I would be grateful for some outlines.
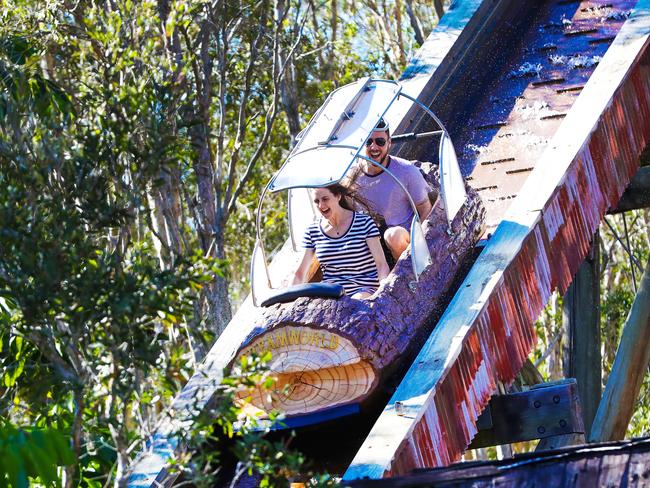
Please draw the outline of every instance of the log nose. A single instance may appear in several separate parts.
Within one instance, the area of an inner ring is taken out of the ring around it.
[[[322,328],[315,328],[300,326],[284,326],[259,336],[238,354],[238,358],[253,352],[260,354],[270,351],[272,356],[269,366],[275,380],[270,392],[259,388],[240,392],[237,397],[241,403],[248,402],[247,409],[263,414],[277,409],[286,415],[297,415],[311,413],[324,409],[361,400],[368,394],[376,381],[376,374],[371,364],[362,359],[356,347],[345,337]]]

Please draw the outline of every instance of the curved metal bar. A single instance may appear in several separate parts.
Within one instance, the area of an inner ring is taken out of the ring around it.
[[[379,78],[375,79],[376,78],[370,78],[369,82],[379,82],[392,84],[397,85],[401,85],[398,81],[386,79]]]
[[[346,145],[328,144],[330,143],[311,147],[291,154],[287,159],[288,160],[296,156],[312,151],[319,149],[326,148],[335,148],[350,149],[358,151],[362,148]]]
[[[400,92],[400,96],[404,96],[406,98],[410,100],[421,108],[438,124],[439,128],[443,131],[443,135],[440,139],[438,150],[438,156],[441,165],[442,163],[442,154],[441,154],[444,135],[449,133],[446,128],[432,110],[421,102],[415,98],[403,92]],[[441,186],[441,192],[442,190],[442,184]]]
[[[410,232],[410,237],[412,245],[412,252],[411,256],[413,269],[416,282],[419,281],[419,275],[432,262],[427,242],[421,227],[417,222],[414,215],[412,220]],[[419,240],[422,246],[424,246],[424,253],[418,252],[417,244]],[[424,255],[426,252],[426,258]]]
[[[262,237],[261,232],[261,213],[263,200],[271,185],[273,181],[273,177],[267,184],[261,194],[258,202],[258,206],[256,212],[256,237],[261,241]]]
[[[268,285],[271,290],[272,286],[262,238],[261,227],[261,217],[263,200],[270,187],[273,180],[272,178],[262,192],[259,199],[256,214],[256,240],[259,244],[260,250],[262,254],[262,260],[264,264],[264,269]],[[251,283],[251,288],[254,287],[255,281],[254,282],[255,260],[255,249],[254,249],[251,261],[251,266],[249,278]],[[252,290],[252,294],[254,305],[257,306],[255,294],[254,290]]]
[[[400,92],[399,96],[403,96],[410,100],[424,110],[428,115],[434,119],[443,132],[442,136],[440,139],[438,150],[438,155],[440,163],[440,175],[441,183],[440,188],[443,201],[447,202],[445,195],[445,188],[443,184],[443,172],[442,165],[443,161],[442,154],[443,144],[445,136],[448,137],[453,149],[453,143],[449,134],[449,133],[444,125],[431,109],[415,98],[403,92]],[[457,159],[456,158],[455,167],[461,175],[460,170]],[[451,222],[449,222],[449,227],[451,230]],[[445,212],[449,212],[447,208]]]

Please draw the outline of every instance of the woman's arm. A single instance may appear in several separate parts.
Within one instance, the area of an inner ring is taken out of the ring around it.
[[[386,261],[385,257],[380,241],[380,237],[372,237],[365,240],[376,264],[378,276],[379,281],[380,281],[387,277],[390,271]]]
[[[295,272],[292,280],[290,284],[294,285],[306,282],[308,278],[307,274],[311,266],[314,257],[315,249],[305,249],[299,266]]]

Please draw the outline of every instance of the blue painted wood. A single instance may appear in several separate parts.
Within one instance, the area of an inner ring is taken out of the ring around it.
[[[296,429],[307,426],[327,422],[348,416],[360,414],[360,409],[359,404],[348,404],[330,408],[313,413],[282,419],[273,423],[266,421],[261,421],[255,430],[269,430],[274,431]]]

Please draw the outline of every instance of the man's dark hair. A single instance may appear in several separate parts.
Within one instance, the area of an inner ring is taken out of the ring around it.
[[[389,125],[382,117],[375,126],[374,131],[381,131],[386,132],[388,138],[390,138],[390,130]]]

